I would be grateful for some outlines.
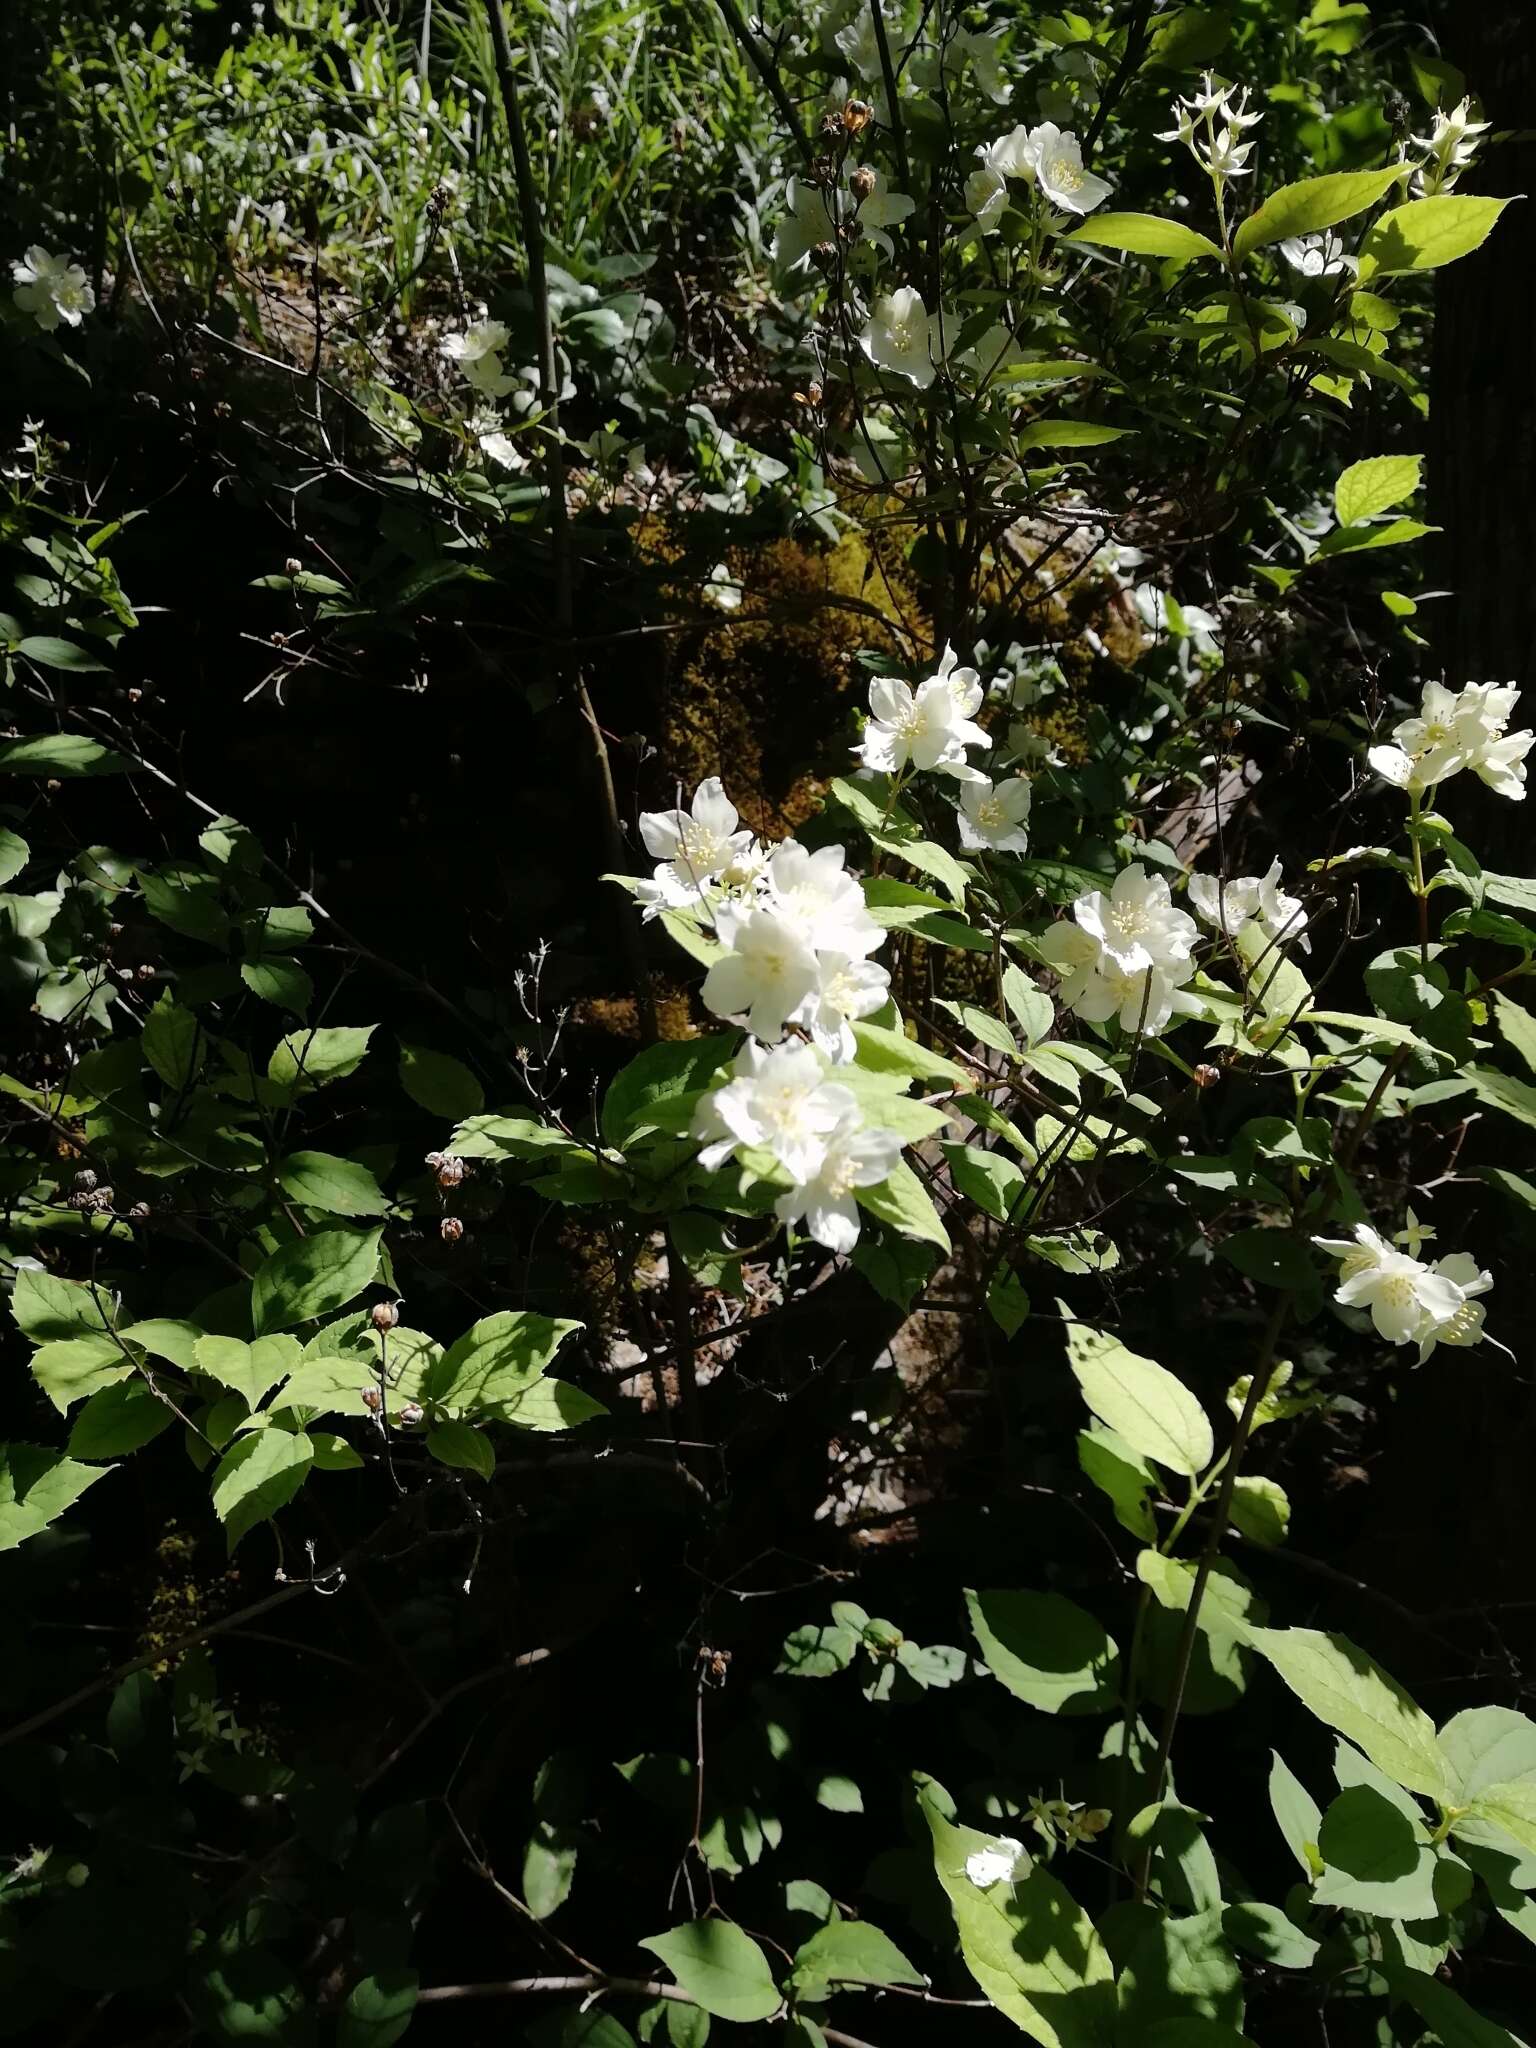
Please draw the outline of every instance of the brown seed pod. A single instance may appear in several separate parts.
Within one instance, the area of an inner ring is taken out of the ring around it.
[[[381,1301],[374,1304],[370,1312],[370,1317],[373,1328],[378,1331],[384,1332],[395,1327],[399,1322],[399,1311],[395,1302]]]
[[[850,181],[850,189],[855,199],[861,203],[873,195],[877,185],[877,175],[871,166],[861,166],[852,175]]]
[[[464,1236],[465,1228],[463,1220],[453,1215],[441,1219],[440,1230],[441,1239],[447,1244],[454,1245],[460,1242]]]

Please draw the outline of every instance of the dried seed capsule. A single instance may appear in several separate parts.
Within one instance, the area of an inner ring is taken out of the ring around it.
[[[399,1321],[398,1306],[393,1302],[381,1301],[374,1304],[370,1313],[372,1325],[376,1331],[384,1332],[395,1327]]]
[[[402,1426],[411,1427],[419,1425],[424,1418],[424,1410],[420,1404],[414,1401],[406,1401],[399,1410],[399,1421]]]
[[[463,1238],[465,1226],[460,1217],[448,1216],[441,1220],[440,1233],[444,1242],[451,1245],[456,1244]]]
[[[853,173],[850,182],[850,189],[855,199],[861,203],[871,197],[876,190],[877,180],[875,171],[870,166],[862,166]]]

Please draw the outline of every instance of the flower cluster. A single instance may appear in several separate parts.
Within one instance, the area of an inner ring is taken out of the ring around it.
[[[899,775],[907,769],[938,770],[965,779],[979,773],[967,766],[966,749],[990,744],[987,732],[973,721],[985,695],[976,669],[959,667],[953,649],[947,645],[936,673],[913,688],[901,679],[875,678],[869,688],[870,719],[858,751],[867,770]]]
[[[95,305],[95,295],[80,264],[50,253],[40,245],[32,245],[11,266],[15,285],[14,302],[20,310],[31,315],[41,330],[52,333],[62,324],[78,326]]]
[[[1038,190],[1049,206],[1069,215],[1086,216],[1110,196],[1111,185],[1085,168],[1077,134],[1047,121],[1030,130],[1021,124],[989,146],[978,146],[979,168],[966,180],[965,201],[983,234],[995,231],[1007,203],[1009,177],[1023,180]]]
[[[891,1131],[864,1128],[858,1102],[852,1091],[831,1077],[815,1048],[798,1041],[767,1047],[748,1040],[737,1056],[731,1080],[705,1097],[694,1120],[694,1135],[705,1140],[699,1163],[713,1171],[741,1149],[766,1151],[794,1184],[775,1200],[775,1215],[786,1224],[803,1221],[809,1237],[829,1250],[846,1254],[860,1237],[856,1190],[877,1185],[889,1176],[900,1158],[901,1140]]]
[[[1425,153],[1425,158],[1410,180],[1410,191],[1414,198],[1430,196],[1451,191],[1477,155],[1480,137],[1491,124],[1470,119],[1470,100],[1464,97],[1451,112],[1437,111],[1431,133],[1428,137],[1414,136],[1411,144]]]
[[[1429,1265],[1414,1255],[1420,1243],[1434,1234],[1410,1216],[1409,1227],[1390,1243],[1367,1224],[1357,1224],[1353,1239],[1313,1239],[1322,1250],[1340,1261],[1339,1282],[1333,1298],[1342,1305],[1368,1309],[1376,1331],[1393,1344],[1418,1343],[1420,1364],[1441,1344],[1467,1348],[1483,1340],[1484,1309],[1476,1298],[1490,1291],[1493,1279],[1469,1253],[1452,1253]]]
[[[1192,951],[1197,934],[1195,920],[1173,906],[1167,881],[1134,862],[1119,873],[1110,891],[1095,890],[1076,899],[1072,920],[1052,924],[1040,941],[1040,953],[1060,977],[1062,1002],[1090,1023],[1117,1017],[1124,1030],[1160,1033],[1175,1014],[1194,1014],[1200,1006],[1183,988],[1195,970]]]
[[[1199,917],[1236,941],[1251,926],[1271,944],[1283,944],[1295,938],[1304,950],[1310,950],[1310,940],[1305,931],[1306,915],[1303,901],[1285,892],[1281,885],[1281,867],[1278,857],[1262,877],[1217,878],[1198,874],[1191,875],[1188,886],[1189,899]]]
[[[1259,124],[1263,115],[1248,112],[1248,93],[1230,85],[1216,85],[1213,75],[1207,71],[1196,94],[1174,101],[1174,128],[1158,133],[1157,140],[1183,143],[1216,181],[1250,175],[1248,160],[1254,145],[1243,140],[1244,131]]]
[[[855,1190],[885,1181],[900,1157],[901,1140],[888,1130],[866,1129],[856,1096],[834,1076],[857,1052],[853,1023],[883,1007],[889,992],[889,972],[870,957],[885,940],[838,845],[811,850],[791,838],[766,849],[745,829],[717,777],[697,789],[690,808],[642,814],[641,838],[657,862],[652,881],[636,886],[647,919],[669,909],[704,911],[723,949],[704,977],[702,1000],[717,1016],[743,1019],[754,1040],[742,1047],[731,1080],[703,1098],[694,1125],[704,1167],[714,1170],[742,1147],[766,1153],[792,1184],[774,1205],[781,1222],[801,1222],[814,1240],[832,1251],[850,1251],[859,1235]]]
[[[1368,756],[1372,767],[1388,781],[1416,795],[1468,768],[1497,793],[1518,800],[1525,796],[1526,757],[1536,739],[1531,729],[1510,733],[1507,728],[1521,693],[1515,686],[1470,683],[1457,693],[1434,681],[1425,683],[1419,714],[1395,726],[1392,744],[1373,747]]]
[[[466,379],[475,390],[492,397],[505,396],[519,384],[518,377],[504,373],[501,356],[510,337],[508,328],[500,321],[481,319],[470,324],[463,332],[444,335],[439,346],[444,358],[458,365]]]

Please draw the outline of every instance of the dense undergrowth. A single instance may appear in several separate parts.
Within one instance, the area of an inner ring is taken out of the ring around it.
[[[1536,884],[1519,872],[1520,678],[1442,677],[1423,556],[1434,293],[1500,248],[1480,172],[1504,143],[1412,11],[1333,0],[1090,9],[632,4],[22,4],[3,18],[6,258],[0,835],[5,1376],[0,2035],[51,2042],[702,2044],[709,2036],[879,2048],[1028,2036],[1053,2048],[1502,2048],[1532,2035],[1536,1788],[1524,1540],[1532,1435],[1521,1279],[1531,1240]]]

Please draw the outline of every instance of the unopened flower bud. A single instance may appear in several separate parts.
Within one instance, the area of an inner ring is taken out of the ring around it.
[[[1194,1068],[1192,1077],[1195,1087],[1204,1090],[1217,1085],[1221,1078],[1220,1069],[1209,1064],[1200,1064]]]
[[[376,1414],[382,1411],[383,1405],[383,1395],[377,1386],[370,1385],[362,1389],[361,1396],[365,1406],[370,1412]]]
[[[464,1234],[464,1225],[461,1218],[451,1216],[441,1219],[440,1232],[443,1241],[451,1245],[460,1242]]]
[[[460,1185],[466,1177],[467,1168],[463,1159],[451,1154],[440,1155],[436,1170],[436,1176],[439,1186],[445,1190]]]
[[[295,557],[288,557],[285,562],[285,573],[291,577],[296,577],[302,573],[302,563],[300,559]]]
[[[850,134],[858,134],[868,127],[873,118],[874,111],[871,105],[858,99],[850,99],[845,105],[842,114],[843,127]]]
[[[399,1312],[396,1303],[388,1301],[381,1301],[374,1304],[370,1313],[373,1329],[384,1332],[395,1327],[399,1321]]]
[[[400,1409],[398,1418],[401,1425],[407,1427],[414,1427],[420,1424],[424,1418],[424,1408],[413,1399],[404,1403]]]
[[[871,197],[876,190],[877,180],[875,171],[870,166],[862,166],[853,173],[850,180],[850,189],[855,199],[861,203]]]

